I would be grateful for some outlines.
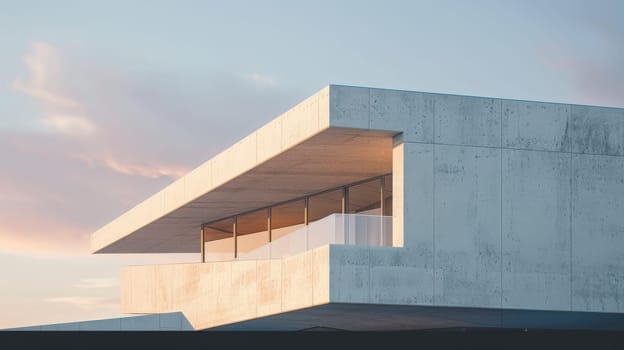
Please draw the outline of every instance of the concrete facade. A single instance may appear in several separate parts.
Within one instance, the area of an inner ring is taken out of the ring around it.
[[[162,251],[185,251],[194,244],[199,248],[197,223],[213,209],[224,215],[371,176],[392,171],[393,247],[327,246],[285,259],[123,268],[122,273],[122,305],[125,313],[183,312],[195,329],[211,328],[283,314],[298,315],[297,310],[345,304],[435,307],[445,310],[484,310],[505,312],[514,323],[492,322],[495,326],[531,324],[530,311],[551,314],[552,326],[576,323],[574,327],[592,326],[581,315],[613,314],[611,327],[624,328],[624,229],[624,119],[624,109],[330,85],[98,231],[92,237],[93,251],[124,252],[124,246],[133,246],[128,252],[146,249],[141,237],[166,240]],[[280,187],[290,191],[274,195]]]
[[[624,285],[624,227],[621,214],[624,208],[624,159],[622,155],[624,109],[432,94],[421,94],[431,96],[434,104],[432,137],[424,137],[435,141],[410,142],[403,133],[396,137],[393,162],[394,194],[395,219],[402,222],[395,227],[398,243],[413,251],[422,268],[431,271],[433,278],[419,281],[431,285],[435,305],[520,309],[622,312]],[[412,92],[394,91],[392,101],[405,101]],[[372,89],[371,96],[379,93]]]

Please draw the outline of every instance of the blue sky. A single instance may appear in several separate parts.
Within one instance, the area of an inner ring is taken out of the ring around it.
[[[4,294],[0,306],[0,327],[99,318],[118,314],[118,267],[123,264],[193,260],[196,255],[100,257],[88,255],[88,234],[328,83],[521,99],[624,107],[624,2],[620,1],[239,1],[218,2],[202,1],[58,1],[6,1],[0,13],[0,245],[0,288]],[[35,279],[25,278],[33,274],[56,278]],[[39,313],[23,312],[34,307]]]

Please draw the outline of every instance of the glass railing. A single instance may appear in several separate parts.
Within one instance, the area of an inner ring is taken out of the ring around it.
[[[392,246],[392,216],[349,214],[333,214],[324,218],[300,227],[292,232],[248,252],[239,252],[237,260],[246,260],[275,259],[293,255],[328,244],[362,245],[371,246]]]

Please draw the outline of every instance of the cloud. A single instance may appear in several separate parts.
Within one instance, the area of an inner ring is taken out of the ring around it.
[[[101,167],[88,167],[83,160],[74,159],[66,153],[76,149],[73,142],[65,142],[57,136],[42,134],[27,134],[9,135],[0,133],[0,159],[4,159],[0,176],[0,252],[21,252],[27,254],[51,256],[63,255],[70,256],[89,255],[89,234],[105,223],[140,201],[146,196],[167,184],[166,178],[147,178],[139,176],[129,177]]]
[[[109,288],[118,286],[118,282],[114,279],[110,278],[88,278],[84,279],[81,279],[79,283],[73,285],[73,287],[84,289],[90,289]]]
[[[249,76],[250,80],[254,82],[257,86],[264,87],[274,87],[278,85],[276,80],[272,77],[267,75],[263,75],[258,73],[254,73]]]
[[[82,116],[72,115],[51,114],[42,120],[43,124],[47,127],[58,132],[69,135],[88,135],[93,134],[96,128],[92,122]]]
[[[0,202],[9,202],[15,204],[34,203],[37,199],[37,197],[29,193],[26,193],[19,190],[8,184],[4,183],[0,183]]]
[[[22,77],[18,76],[13,82],[12,86],[18,91],[25,93],[49,105],[66,108],[80,108],[79,104],[71,98],[58,91],[59,86],[53,84],[59,81],[61,71],[61,59],[59,50],[44,42],[35,42],[32,46],[32,52],[23,57],[23,61],[31,74],[31,78],[29,82],[24,82]]]
[[[278,86],[274,79],[261,75],[252,78],[233,73],[209,71],[178,72],[169,67],[162,71],[153,69],[148,72],[137,66],[124,67],[110,63],[113,58],[90,53],[86,60],[82,52],[63,50],[45,42],[36,42],[23,59],[25,70],[11,82],[15,92],[32,97],[29,102],[40,108],[40,112],[28,116],[42,128],[19,130],[0,130],[0,156],[3,166],[0,175],[0,251],[40,255],[89,255],[89,234],[260,126],[283,112],[305,95],[289,88]],[[274,85],[272,89],[258,89],[262,86]]]
[[[128,157],[122,146],[126,143],[135,141],[128,135],[118,135],[124,125],[113,116],[97,113],[103,110],[125,117],[129,113],[137,113],[137,106],[128,106],[128,111],[115,111],[115,105],[126,106],[127,102],[123,95],[114,92],[127,90],[125,82],[114,74],[104,79],[108,72],[90,68],[79,62],[72,62],[70,58],[64,58],[59,49],[43,42],[37,42],[32,45],[32,51],[22,58],[31,78],[26,83],[20,75],[12,83],[15,90],[33,97],[39,103],[44,115],[38,119],[46,131],[62,136],[77,137],[91,136],[90,141],[81,140],[74,146],[82,152],[78,158],[87,161],[90,166],[100,166],[124,175],[136,175],[151,178],[163,176],[175,179],[186,172],[188,168],[173,161],[168,164],[163,164],[163,160],[145,159],[145,154],[138,154]],[[125,123],[132,124],[131,120],[125,119]],[[84,81],[92,77],[92,83]],[[101,130],[101,135],[94,135]]]
[[[122,174],[131,175],[138,175],[150,178],[157,178],[163,176],[174,178],[180,177],[187,173],[189,169],[185,167],[177,167],[173,166],[171,167],[158,165],[136,164],[125,164],[117,160],[112,155],[106,155],[103,162],[107,167]]]
[[[18,77],[13,83],[13,87],[18,91],[27,94],[40,100],[55,106],[73,108],[78,107],[76,102],[68,98],[54,94],[53,92],[47,91],[46,92],[45,88],[34,86],[30,84],[26,84],[22,82],[21,78]]]
[[[63,134],[80,136],[92,134],[96,130],[96,126],[84,115],[84,108],[77,100],[69,96],[63,83],[63,68],[61,55],[59,50],[45,42],[35,42],[32,46],[32,51],[23,57],[23,61],[28,70],[31,79],[26,83],[20,75],[13,81],[12,85],[15,90],[26,94],[34,98],[39,102],[44,113],[40,121],[50,132],[58,132]]]
[[[561,50],[546,52],[542,58],[543,62],[548,66],[566,76],[571,82],[578,95],[578,99],[583,103],[603,105],[624,106],[624,71],[621,70],[622,65],[611,62],[603,62],[586,57],[581,57],[563,49],[559,49]]]
[[[30,220],[24,223],[17,223],[9,221],[4,217],[0,219],[0,253],[6,253],[13,254],[17,253],[51,257],[58,256],[85,256],[89,254],[89,237],[86,230],[73,226],[63,226],[62,224],[56,223],[54,219],[49,217],[41,217],[36,220]],[[35,223],[38,219],[41,223]]]
[[[64,297],[48,298],[42,299],[42,301],[52,303],[58,303],[70,305],[81,308],[81,309],[90,310],[97,308],[108,308],[119,309],[120,305],[120,299],[118,298],[101,297],[79,296],[70,296],[68,297]]]
[[[589,16],[588,19],[579,20],[575,25],[586,29],[587,35],[591,36],[593,50],[582,50],[564,46],[552,46],[537,49],[537,53],[544,65],[561,74],[569,80],[576,91],[580,103],[617,106],[624,106],[624,54],[624,47],[622,40],[624,36],[624,31],[621,26],[615,26],[606,20],[602,20]]]

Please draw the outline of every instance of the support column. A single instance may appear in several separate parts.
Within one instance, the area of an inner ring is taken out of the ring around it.
[[[304,224],[307,225],[308,225],[309,215],[309,197],[305,197],[304,200]]]
[[[269,244],[272,240],[272,222],[271,224],[272,216],[272,209],[270,206],[267,210],[267,222],[268,240]]]
[[[233,231],[234,249],[234,257],[236,260],[237,256],[237,216],[234,216],[233,219]]]
[[[342,189],[342,208],[341,208],[343,216],[342,215],[343,225],[343,236],[344,244],[348,244],[349,222],[348,214],[349,208],[349,189],[346,185]]]
[[[271,257],[271,252],[272,232],[272,208],[270,207],[268,208],[267,209],[267,224],[268,240],[269,244],[268,245],[268,250],[267,254],[268,254],[267,258],[270,259]]]
[[[308,233],[309,215],[309,197],[305,197],[304,200],[304,223],[306,231],[305,232],[305,249],[307,250],[309,246],[308,241],[308,237],[309,231]]]
[[[384,220],[385,210],[385,177],[382,176],[380,179],[380,236],[379,240],[380,246],[384,246],[384,227],[385,227],[384,223],[385,219]]]
[[[380,180],[380,215],[383,216],[386,214],[385,211],[385,177],[381,177]]]
[[[201,248],[200,253],[201,251],[201,263],[205,263],[205,229],[203,223],[201,226],[200,236]]]

